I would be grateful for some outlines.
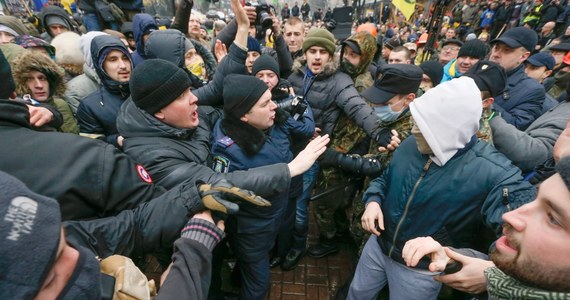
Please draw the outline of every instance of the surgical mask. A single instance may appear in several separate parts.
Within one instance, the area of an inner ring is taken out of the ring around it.
[[[203,73],[204,75],[204,63],[200,61],[196,61],[191,63],[186,66],[187,70],[189,71],[196,76],[203,80],[204,78]]]
[[[383,122],[390,122],[394,121],[400,116],[401,112],[401,111],[396,112],[392,110],[391,105],[387,105],[383,106],[378,106],[374,107],[375,112],[379,119]]]
[[[101,299],[101,276],[99,262],[93,253],[84,247],[69,244],[79,252],[79,257],[73,273],[66,286],[57,299],[61,300],[68,299]]]

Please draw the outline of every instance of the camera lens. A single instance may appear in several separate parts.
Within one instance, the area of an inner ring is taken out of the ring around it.
[[[271,28],[273,24],[271,16],[268,12],[264,11],[260,11],[259,16],[260,22],[262,27],[265,28]]]

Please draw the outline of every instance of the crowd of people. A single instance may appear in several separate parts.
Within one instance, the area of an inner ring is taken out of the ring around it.
[[[79,1],[74,7],[82,13],[71,14],[69,7],[50,1],[35,18],[22,19],[11,15],[0,15],[0,161],[0,209],[1,299],[225,299],[266,299],[270,284],[270,268],[292,271],[306,255],[318,259],[339,252],[338,241],[350,237],[358,251],[357,267],[336,299],[374,299],[387,287],[390,299],[436,299],[449,292],[454,299],[478,297],[493,299],[570,299],[570,39],[570,6],[559,0],[479,2],[472,0],[450,4],[440,32],[426,32],[428,19],[421,15],[413,22],[371,17],[356,21],[348,38],[336,39],[331,9],[311,9],[308,0],[277,10],[269,6],[242,6],[239,0],[231,0],[233,19],[201,19],[192,0],[177,2],[173,20],[145,14],[141,3]],[[222,290],[222,266],[230,254],[237,260],[231,274],[240,292],[231,296]],[[165,272],[157,284],[140,272],[147,256],[154,256]],[[319,243],[307,246],[310,213],[318,225]]]

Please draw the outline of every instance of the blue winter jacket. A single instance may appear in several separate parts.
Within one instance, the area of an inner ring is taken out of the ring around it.
[[[378,239],[382,251],[396,261],[403,263],[402,249],[406,242],[417,237],[430,236],[445,246],[480,249],[485,253],[489,244],[483,242],[485,234],[489,233],[482,225],[492,230],[496,236],[500,236],[503,222],[501,216],[510,209],[514,209],[534,199],[536,193],[535,188],[523,179],[519,169],[488,143],[473,139],[442,167],[432,163],[428,155],[423,155],[418,151],[415,136],[409,136],[395,152],[387,170],[379,177],[373,180],[362,198],[365,203],[373,201],[380,203],[384,218],[384,230]],[[427,269],[429,262],[421,261],[418,267]]]
[[[143,36],[146,31],[153,29],[157,30],[158,28],[154,19],[151,15],[143,13],[135,15],[133,19],[133,32],[134,38],[136,42],[136,50],[132,53],[132,57],[134,68],[139,64],[146,59],[144,48]]]
[[[507,85],[503,94],[494,98],[494,109],[500,113],[503,119],[516,127],[520,130],[524,130],[536,119],[541,115],[542,107],[545,97],[545,91],[541,84],[527,76],[524,70],[524,63],[518,67],[508,72],[507,73]]]

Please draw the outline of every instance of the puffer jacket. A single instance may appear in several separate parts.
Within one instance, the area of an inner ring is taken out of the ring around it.
[[[307,71],[306,62],[302,57],[295,60],[293,68],[293,73],[288,79],[294,88],[296,95],[303,95],[311,107],[313,111],[316,127],[320,128],[323,134],[327,134],[332,135],[333,129],[342,111],[360,127],[364,129],[369,136],[375,137],[378,129],[378,118],[374,111],[361,97],[355,88],[352,79],[346,74],[338,70],[338,63],[333,60],[325,64],[323,71],[316,75],[307,93],[304,92],[304,83],[307,76]]]
[[[42,73],[46,76],[49,83],[49,98],[43,102],[56,108],[62,115],[64,123],[58,130],[62,132],[77,134],[79,133],[79,128],[71,109],[67,103],[59,97],[65,94],[66,88],[64,80],[64,70],[48,57],[38,52],[30,51],[25,51],[14,61],[12,70],[14,79],[16,84],[16,95],[23,96],[32,92],[26,83],[29,73],[33,71],[38,71]]]
[[[91,44],[91,48],[93,64],[102,84],[99,90],[86,97],[79,105],[77,112],[77,117],[82,135],[103,139],[109,143],[117,146],[117,142],[118,132],[116,126],[116,120],[119,109],[125,100],[129,97],[130,93],[128,82],[123,83],[115,81],[109,77],[103,69],[102,63],[99,63],[99,58],[106,48],[122,48],[127,53],[127,49],[121,41],[115,37],[105,35],[95,37]]]
[[[545,91],[541,84],[526,75],[524,64],[521,65],[507,73],[507,85],[503,94],[495,97],[495,102],[494,109],[498,111],[504,120],[521,130],[525,130],[534,120],[540,116],[545,96]]]
[[[146,55],[144,49],[144,44],[143,37],[144,33],[151,29],[157,30],[158,28],[154,19],[151,15],[145,13],[141,13],[135,15],[133,19],[133,32],[134,38],[136,42],[136,51],[132,53],[133,68],[139,64],[146,59]]]
[[[487,244],[480,245],[486,229],[480,225],[484,225],[498,237],[502,232],[502,214],[511,209],[515,209],[533,200],[536,193],[535,188],[523,179],[519,170],[503,155],[490,145],[473,137],[469,143],[441,167],[431,161],[428,155],[423,155],[418,151],[415,136],[409,136],[394,153],[387,170],[379,177],[373,180],[363,197],[363,202],[375,201],[380,204],[384,217],[384,230],[377,240],[383,252],[397,262],[404,263],[402,257],[402,248],[408,240],[423,236],[431,236],[443,245],[459,248],[471,248],[486,252]],[[430,261],[421,261],[418,267],[426,269]]]
[[[195,181],[212,182],[223,178],[227,179],[235,185],[242,188],[254,191],[260,195],[265,196],[283,192],[290,182],[290,175],[286,164],[281,164],[253,169],[248,171],[239,171],[231,173],[217,173],[208,167],[210,160],[210,142],[213,123],[217,118],[218,112],[209,107],[201,106],[198,111],[200,118],[199,126],[194,129],[177,129],[159,121],[155,117],[140,109],[129,99],[121,109],[117,122],[120,134],[125,138],[123,148],[126,153],[145,166],[153,178],[158,184],[167,188],[171,188],[183,181],[189,179]]]

